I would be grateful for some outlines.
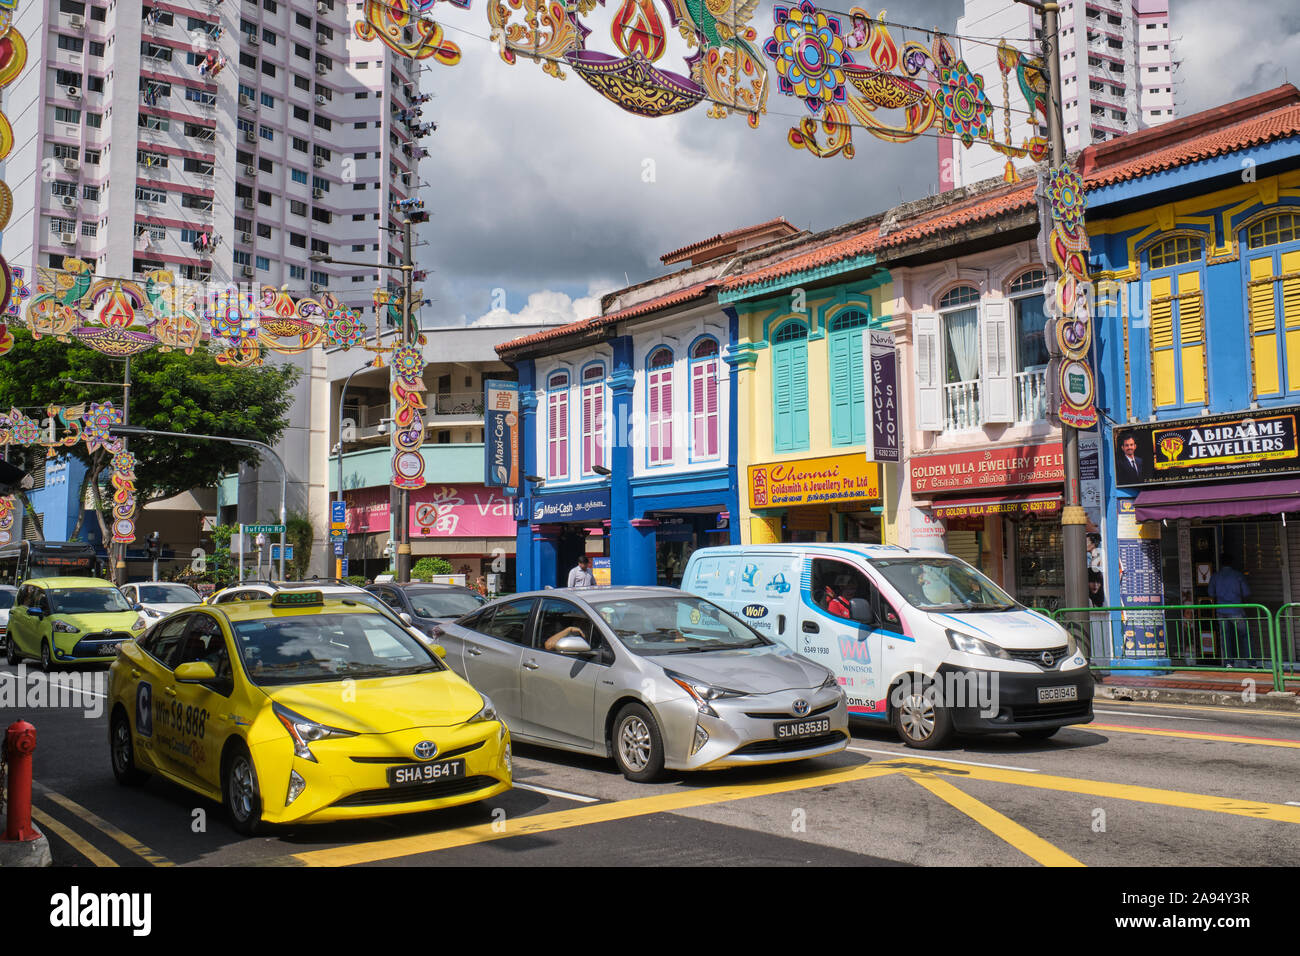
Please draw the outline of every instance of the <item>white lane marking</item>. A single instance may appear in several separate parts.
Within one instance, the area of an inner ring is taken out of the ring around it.
[[[955,759],[944,756],[940,756],[932,752],[900,751],[866,748],[849,747],[845,749],[853,752],[883,754],[898,757],[907,757],[912,756],[922,759],[929,759],[953,763],[1033,773],[1041,772],[1040,768],[1031,768]]]
[[[573,800],[583,803],[594,803],[599,802],[599,798],[539,786],[515,782],[513,787],[556,797]]]
[[[71,685],[62,681],[55,681],[52,685],[49,675],[35,671],[28,671],[25,679],[39,677],[48,685],[57,690],[73,693],[86,694],[106,699],[107,694],[89,690]],[[5,671],[4,673],[17,677],[17,671]]]
[[[1125,710],[1102,710],[1094,708],[1094,713],[1117,715],[1155,718],[1158,719],[1175,719],[1199,721],[1208,721],[1210,718],[1201,718],[1182,716],[1133,712]]]

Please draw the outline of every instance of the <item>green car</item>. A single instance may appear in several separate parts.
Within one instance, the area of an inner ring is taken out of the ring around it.
[[[116,587],[101,579],[82,577],[49,577],[29,580],[21,585],[9,618],[8,662],[15,665],[25,658],[36,658],[45,672],[61,665],[110,662],[115,659],[120,645],[141,635],[147,626],[138,605],[132,606]]]

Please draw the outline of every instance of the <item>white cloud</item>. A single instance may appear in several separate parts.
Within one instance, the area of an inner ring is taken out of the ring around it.
[[[1171,4],[1172,53],[1182,65],[1175,71],[1177,116],[1184,116],[1276,87],[1289,79],[1288,67],[1300,61],[1300,14],[1292,4],[1279,2],[1234,4],[1228,9],[1218,0],[1174,0]]]
[[[474,326],[523,325],[541,324],[556,325],[587,319],[600,314],[601,296],[620,287],[611,282],[590,284],[587,295],[574,299],[562,292],[547,290],[530,293],[525,305],[517,312],[511,312],[505,309],[495,309],[484,314],[470,324]]]

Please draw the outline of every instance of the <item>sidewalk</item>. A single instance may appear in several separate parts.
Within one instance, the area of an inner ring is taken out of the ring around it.
[[[1103,699],[1130,700],[1173,703],[1191,703],[1300,712],[1300,675],[1286,676],[1283,687],[1276,694],[1271,675],[1266,673],[1237,672],[1174,671],[1156,676],[1137,676],[1130,672],[1112,671],[1098,677],[1095,671],[1096,696]],[[1242,682],[1254,681],[1253,686]]]

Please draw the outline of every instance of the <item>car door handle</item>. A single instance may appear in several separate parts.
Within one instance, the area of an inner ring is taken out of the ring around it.
[[[523,662],[522,666],[527,669],[531,670],[536,669],[540,666],[535,660],[529,660]]]
[[[165,687],[165,693],[169,696],[173,697],[177,696],[177,692],[174,687]]]
[[[131,672],[131,676],[134,678],[139,678],[141,675],[141,671],[132,667]]]
[[[802,631],[806,633],[819,633],[820,629],[818,624],[813,621],[804,621],[802,624]]]
[[[786,623],[786,616],[783,614],[778,614],[778,634],[784,634],[785,627]]]
[[[466,654],[473,656],[478,656],[482,654],[482,649],[472,645],[467,645],[465,651]]]

